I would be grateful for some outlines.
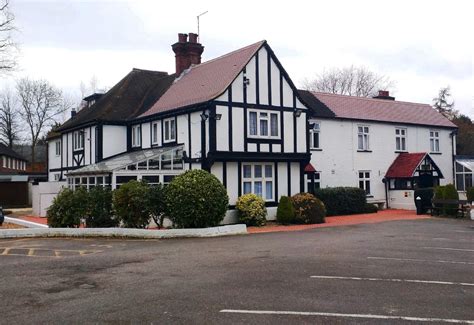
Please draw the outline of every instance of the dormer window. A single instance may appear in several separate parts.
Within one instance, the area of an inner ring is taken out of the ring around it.
[[[249,137],[256,138],[279,138],[280,133],[279,130],[279,112],[268,111],[254,110],[249,110],[248,115],[248,125],[247,132]]]
[[[141,125],[134,125],[136,126],[132,126],[132,147],[140,147],[141,145]]]
[[[74,131],[73,136],[73,149],[76,150],[83,150],[84,148],[84,131],[80,130],[82,131]]]
[[[164,125],[164,142],[167,143],[173,142],[176,141],[176,122],[175,118],[170,118],[163,121]]]

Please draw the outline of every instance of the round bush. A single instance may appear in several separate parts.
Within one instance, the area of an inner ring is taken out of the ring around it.
[[[113,206],[118,220],[122,222],[123,226],[129,228],[145,228],[149,225],[150,219],[149,208],[148,210],[147,203],[148,186],[145,182],[131,181],[124,184],[114,191],[113,196]]]
[[[162,228],[166,210],[165,193],[165,189],[162,184],[158,184],[149,187],[147,198],[147,206],[149,210],[151,216],[154,222],[157,224],[158,228]]]
[[[79,227],[80,225],[81,218],[85,217],[87,212],[87,206],[88,196],[87,191],[83,188],[79,188],[73,191],[64,187],[54,199],[52,204],[47,211],[47,222],[50,227]]]
[[[295,209],[295,219],[296,223],[312,224],[317,223],[325,223],[326,209],[324,203],[313,195],[309,193],[300,193],[292,196],[291,200]]]
[[[265,205],[265,201],[261,197],[254,194],[245,194],[240,197],[237,201],[236,206],[237,212],[238,210],[239,221],[244,223],[248,226],[262,226],[266,224],[266,220],[267,212]]]
[[[449,184],[445,186],[444,187],[444,199],[448,199],[459,200],[459,195],[454,185],[453,184]],[[452,216],[456,216],[457,212],[458,205],[456,204],[445,204],[445,214]]]
[[[219,180],[213,175],[203,170],[189,170],[173,179],[171,183],[166,188],[165,194],[166,208],[166,216],[172,221],[174,226],[180,228],[200,228],[217,226],[223,219],[227,210],[229,199],[225,188]]]
[[[278,223],[285,224],[289,224],[294,223],[295,215],[295,211],[292,203],[289,197],[287,196],[282,196],[280,199],[277,210],[276,218]]]
[[[90,189],[88,193],[88,206],[87,210],[86,223],[87,227],[116,227],[118,224],[118,220],[114,216],[112,208],[112,192],[109,188],[105,188],[101,186],[97,186]]]

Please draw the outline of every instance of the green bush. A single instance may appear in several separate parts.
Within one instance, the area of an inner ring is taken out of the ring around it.
[[[88,194],[87,203],[86,223],[87,227],[114,227],[118,226],[118,221],[113,212],[112,205],[112,192],[109,188],[105,188],[101,186],[97,186],[89,190]]]
[[[309,193],[300,193],[291,197],[292,202],[295,210],[295,223],[301,223],[308,224],[323,223],[325,222],[326,210],[324,203],[313,195]]]
[[[250,194],[245,194],[238,198],[236,205],[236,208],[238,212],[239,221],[244,223],[248,226],[262,226],[266,224],[266,220],[267,212],[265,205],[265,201],[261,197],[254,194],[248,193]]]
[[[165,189],[162,184],[158,184],[150,187],[148,191],[147,198],[147,206],[151,216],[155,223],[157,224],[158,228],[162,228],[166,210],[165,193]]]
[[[466,190],[466,194],[468,202],[470,203],[474,202],[474,187],[471,187]]]
[[[114,191],[113,196],[113,206],[118,220],[122,222],[123,226],[130,228],[146,228],[150,221],[150,215],[147,206],[147,196],[149,187],[145,182],[131,181],[124,184]]]
[[[81,218],[86,217],[87,209],[88,195],[86,190],[83,188],[79,188],[73,191],[64,187],[54,199],[52,204],[47,211],[47,222],[50,227],[80,227]]]
[[[434,194],[434,189],[432,188],[422,188],[420,189],[416,189],[414,192],[414,199],[415,205],[417,201],[416,198],[419,197],[421,198],[420,202],[421,206],[421,213],[425,213],[430,209],[432,205],[432,201]]]
[[[377,213],[378,211],[378,207],[376,205],[369,203],[367,203],[365,209],[365,213]]]
[[[282,196],[280,199],[277,210],[276,218],[278,223],[283,224],[290,224],[294,222],[295,216],[295,210],[291,201],[290,198],[286,196]]]
[[[453,184],[449,184],[444,187],[444,199],[448,199],[459,200],[459,195],[454,185]],[[445,204],[444,207],[444,213],[447,215],[452,216],[456,216],[457,212],[458,204]]]
[[[365,191],[359,188],[351,187],[335,187],[333,188],[328,188],[316,189],[314,195],[323,202],[326,208],[328,216],[343,215],[356,214],[365,212],[366,204],[367,203]]]
[[[197,228],[217,226],[224,219],[228,206],[228,196],[225,188],[219,180],[213,175],[203,170],[190,170],[174,178],[172,182],[166,187],[165,195],[166,207],[166,214],[177,228]]]

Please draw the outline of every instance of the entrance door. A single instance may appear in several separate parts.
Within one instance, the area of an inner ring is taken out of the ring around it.
[[[419,175],[419,188],[422,188],[433,187],[434,184],[433,179],[433,175],[430,173],[424,173]]]

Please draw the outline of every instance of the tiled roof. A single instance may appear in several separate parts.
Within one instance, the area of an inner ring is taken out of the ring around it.
[[[329,108],[334,113],[336,117],[350,119],[373,121],[402,123],[403,124],[416,124],[432,126],[449,127],[456,128],[456,125],[439,113],[428,104],[423,104],[380,99],[366,98],[360,97],[316,92],[311,92],[315,97]],[[314,116],[319,117],[317,110],[313,110]]]
[[[212,60],[193,66],[182,74],[171,86],[166,92],[152,107],[140,116],[147,116],[212,100],[222,94],[238,75],[252,57],[261,47],[266,41],[261,41],[227,54]]]
[[[152,104],[156,102],[170,86],[174,79],[175,75],[169,75],[165,72],[136,69],[134,69],[129,73],[105,94],[98,99],[92,106],[84,108],[77,113],[74,117],[65,122],[62,126],[55,130],[56,132],[71,128],[95,121],[118,122],[124,122],[141,114],[151,107]]]
[[[310,163],[309,163],[305,166],[304,171],[306,173],[312,173],[316,172],[316,170],[312,164]]]
[[[400,153],[389,168],[385,176],[387,178],[409,178],[413,176],[417,168],[427,154],[428,153]]]
[[[0,143],[0,156],[5,156],[14,158],[25,161],[27,160],[15,151],[2,143]]]

